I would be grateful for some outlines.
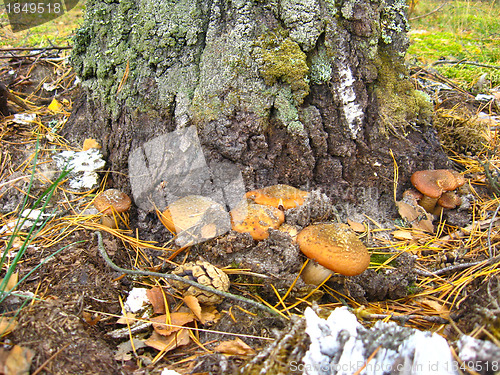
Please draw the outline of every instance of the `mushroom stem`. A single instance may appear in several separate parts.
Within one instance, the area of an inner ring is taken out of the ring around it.
[[[300,275],[302,279],[306,284],[309,284],[318,286],[325,281],[329,277],[334,274],[334,272],[321,265],[310,259]]]
[[[428,196],[424,195],[421,199],[420,198],[419,205],[424,208],[427,212],[432,213],[434,213],[433,212],[438,200],[438,198],[432,198]]]
[[[103,214],[101,218],[101,224],[112,229],[117,229],[117,224],[113,216],[114,215],[109,215]]]

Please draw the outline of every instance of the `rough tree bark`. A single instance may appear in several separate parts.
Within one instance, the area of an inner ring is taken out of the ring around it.
[[[415,90],[406,75],[403,59],[408,45],[404,0],[261,0],[257,1],[197,0],[166,1],[150,0],[88,0],[85,21],[76,34],[72,60],[75,69],[82,82],[83,92],[65,129],[70,138],[79,142],[86,137],[98,138],[112,170],[126,173],[112,175],[114,185],[127,187],[127,157],[130,151],[157,135],[190,125],[196,125],[206,158],[210,161],[230,160],[240,167],[248,190],[280,182],[307,189],[321,188],[337,203],[379,217],[392,208],[394,159],[399,166],[400,181],[408,181],[411,173],[418,169],[446,167],[447,161],[430,123],[432,106],[425,94]]]

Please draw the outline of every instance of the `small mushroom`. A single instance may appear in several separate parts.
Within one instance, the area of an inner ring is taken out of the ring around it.
[[[411,181],[414,187],[424,195],[419,201],[419,205],[424,208],[428,212],[433,212],[438,200],[445,191],[451,191],[463,185],[465,181],[464,177],[458,172],[451,170],[442,169],[440,170],[424,170],[415,172],[411,177]]]
[[[250,203],[246,200],[241,202],[230,212],[232,225],[232,229],[237,232],[250,234],[254,240],[262,240],[269,237],[269,229],[277,229],[284,221],[284,213],[280,210],[272,206],[259,204]]]
[[[346,224],[330,223],[321,223],[311,225],[305,228],[298,234],[297,239],[300,249],[307,257],[314,260],[328,269],[346,276],[352,276],[360,274],[369,266],[370,260],[370,255],[367,249],[352,230]]]
[[[461,205],[462,201],[461,197],[458,196],[455,192],[451,191],[442,194],[442,196],[438,199],[437,204],[434,211],[434,215],[439,216],[441,213],[443,209],[453,209],[460,205]]]
[[[159,216],[161,221],[166,228],[177,235],[176,242],[179,246],[184,246],[190,243],[196,243],[204,241],[222,234],[230,230],[230,225],[229,214],[222,205],[208,197],[196,195],[189,195],[172,202]]]
[[[280,184],[276,185],[270,186],[261,189],[250,191],[246,193],[246,198],[252,199],[255,203],[260,204],[268,205],[285,210],[302,205],[304,203],[304,199],[309,193],[288,185]]]
[[[107,189],[101,193],[96,197],[94,201],[94,205],[99,212],[103,215],[101,219],[102,224],[111,228],[116,228],[116,223],[113,217],[114,213],[123,213],[129,210],[131,204],[131,200],[128,195],[124,193],[117,189]]]
[[[226,212],[221,205],[210,198],[204,196],[194,195],[188,195],[173,202],[164,210],[160,216],[161,221],[165,227],[174,233],[178,233],[184,230],[186,230],[198,224],[206,211],[211,207],[215,207],[221,210],[221,215]]]

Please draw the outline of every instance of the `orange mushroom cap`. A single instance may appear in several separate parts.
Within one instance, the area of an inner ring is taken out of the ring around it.
[[[284,213],[277,208],[268,205],[254,204],[248,204],[246,199],[230,212],[232,225],[232,229],[237,232],[244,233],[250,233],[254,240],[261,240],[269,237],[269,228],[276,229],[284,222]]]
[[[299,206],[304,203],[304,199],[309,193],[288,185],[280,184],[276,185],[270,186],[261,189],[250,191],[246,193],[246,198],[252,199],[255,203],[273,206],[273,207],[287,209]]]
[[[94,205],[98,211],[106,215],[112,214],[113,210],[119,213],[125,212],[130,208],[131,204],[131,200],[128,195],[124,193],[117,189],[107,189],[97,196],[94,201]]]
[[[456,171],[444,169],[438,170],[424,170],[415,172],[411,177],[411,181],[414,187],[426,196],[433,198],[439,198],[444,191],[450,191],[462,186],[465,182],[464,177]]]
[[[352,276],[360,274],[369,266],[370,260],[370,255],[366,247],[346,224],[328,223],[312,224],[305,228],[298,234],[297,239],[300,249],[307,257],[314,260],[323,266],[331,270],[346,276]]]
[[[227,211],[225,211],[224,207],[210,198],[204,196],[194,195],[188,195],[173,202],[161,213],[160,220],[171,232],[178,233],[199,224],[203,217],[203,215],[208,209],[212,208],[220,211],[222,215],[227,215]],[[216,227],[211,223],[206,223],[208,225],[202,228],[202,234],[207,236],[207,239],[214,236],[210,234],[216,233]]]

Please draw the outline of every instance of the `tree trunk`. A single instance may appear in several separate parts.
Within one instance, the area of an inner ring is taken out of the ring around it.
[[[393,209],[394,160],[399,167],[399,179],[404,185],[415,170],[446,167],[448,162],[430,125],[432,106],[425,94],[415,90],[406,75],[403,59],[408,45],[404,0],[347,0],[338,2],[326,0],[199,1],[193,0],[170,1],[146,0],[89,0],[84,24],[76,33],[72,63],[85,88],[65,129],[67,135],[80,142],[86,137],[98,138],[111,169],[126,174],[112,174],[112,185],[127,187],[127,154],[153,137],[195,124],[207,161],[232,161],[241,170],[247,190],[281,182],[307,189],[320,188],[349,213],[351,208],[379,218]]]

